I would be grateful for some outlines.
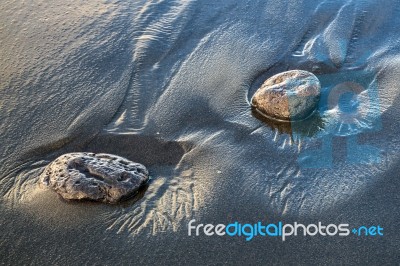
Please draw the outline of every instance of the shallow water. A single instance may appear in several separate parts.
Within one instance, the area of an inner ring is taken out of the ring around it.
[[[280,3],[273,1],[224,1],[220,3],[189,1],[109,1],[85,3],[36,1],[5,1],[0,8],[0,138],[3,144],[0,150],[1,236],[0,261],[39,264],[47,263],[130,264],[134,263],[181,264],[236,264],[264,262],[308,263],[359,263],[398,262],[400,246],[397,226],[399,222],[398,170],[400,143],[399,109],[400,53],[399,40],[400,7],[396,1],[287,1]],[[71,151],[111,152],[147,165],[153,180],[131,201],[115,206],[92,203],[74,203],[62,201],[53,193],[36,187],[37,176],[46,164],[59,155]],[[303,123],[281,125],[258,118],[250,108],[249,99],[264,79],[287,69],[302,69],[314,72],[322,82],[322,96],[317,115]],[[384,238],[294,238],[284,243],[277,239],[258,238],[248,242],[241,238],[187,236],[187,224],[192,218],[203,223],[255,222],[259,220],[367,224],[380,224],[387,230]],[[356,86],[346,94],[339,86],[349,81]]]

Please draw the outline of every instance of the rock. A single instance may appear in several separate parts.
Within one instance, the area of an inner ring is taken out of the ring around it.
[[[107,154],[83,153],[69,153],[59,157],[47,166],[40,177],[40,183],[55,191],[65,199],[71,200],[72,199],[77,200],[84,199],[104,202],[109,203],[116,203],[134,194],[142,186],[149,180],[149,173],[145,166],[115,155]]]
[[[251,105],[259,112],[265,116],[279,120],[290,121],[300,120],[305,118],[311,114],[315,109],[319,100],[321,87],[318,78],[313,74],[309,72],[301,70],[292,70],[286,72],[280,73],[273,76],[266,80],[256,92],[252,98]]]

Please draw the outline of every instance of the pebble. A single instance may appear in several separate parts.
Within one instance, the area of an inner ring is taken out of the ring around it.
[[[97,154],[93,153],[85,153],[69,153],[61,156],[56,159],[47,166],[39,177],[41,184],[55,191],[65,199],[70,200],[91,200],[109,203],[117,203],[135,194],[149,179],[149,174],[147,169],[143,165],[115,155],[102,153]]]
[[[301,70],[292,70],[277,74],[267,79],[255,93],[251,100],[251,105],[259,112],[265,116],[278,120],[291,121],[302,120],[311,114],[316,109],[320,96],[321,86],[317,77],[310,72]]]

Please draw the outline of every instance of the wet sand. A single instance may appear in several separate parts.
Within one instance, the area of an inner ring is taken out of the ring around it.
[[[288,1],[280,3],[269,1],[206,3],[191,1],[137,1],[96,3],[36,2],[8,1],[0,7],[0,151],[0,261],[6,264],[101,264],[105,265],[148,264],[315,264],[398,264],[400,241],[398,232],[400,199],[397,189],[399,185],[399,88],[400,80],[398,30],[400,10],[396,1],[334,1]],[[87,202],[64,202],[54,193],[38,188],[37,177],[47,164],[62,154],[74,151],[85,151],[113,153],[147,165],[152,181],[131,200],[116,206]],[[301,69],[313,72],[322,82],[321,102],[316,115],[303,123],[281,124],[258,117],[248,102],[265,78],[289,69]],[[258,222],[347,223],[354,225],[382,225],[385,229],[385,237],[297,237],[283,243],[280,239],[258,237],[247,243],[242,237],[188,237],[187,224],[192,219],[204,223]],[[359,84],[357,96],[343,106],[334,96],[340,92],[339,84]],[[357,115],[346,115],[343,109],[356,110]]]

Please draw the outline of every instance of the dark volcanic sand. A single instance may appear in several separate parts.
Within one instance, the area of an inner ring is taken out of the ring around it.
[[[108,1],[104,3],[90,3],[38,0],[33,2],[7,1],[0,6],[0,212],[0,262],[7,264],[100,264],[111,265],[144,264],[254,264],[258,263],[323,264],[399,264],[399,177],[400,123],[399,86],[400,82],[399,39],[400,9],[397,1],[243,1],[200,2],[190,1]],[[60,200],[55,193],[37,187],[37,177],[45,165],[63,153],[81,151],[104,152],[119,155],[146,165],[153,180],[131,201],[115,206],[92,203],[70,203]],[[249,99],[266,78],[288,69],[301,69],[313,72],[321,80],[322,90],[318,116],[305,123],[282,126],[258,119],[251,111]],[[239,237],[187,237],[187,224],[193,218],[199,223],[264,222],[347,223],[354,225],[382,225],[385,237],[294,237],[283,243],[279,238],[256,238],[249,242]],[[331,86],[350,81],[362,84],[358,97],[345,95],[344,106],[335,105],[335,98],[328,98]],[[350,123],[339,110],[360,112]]]

